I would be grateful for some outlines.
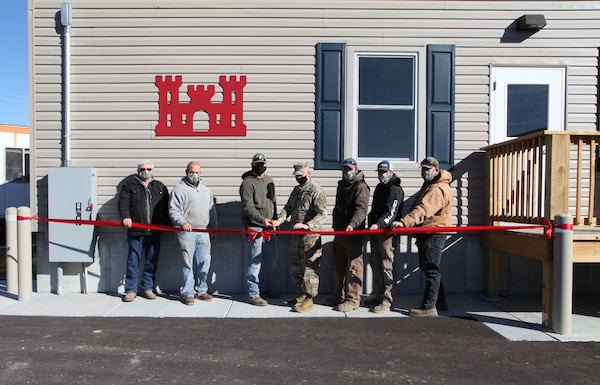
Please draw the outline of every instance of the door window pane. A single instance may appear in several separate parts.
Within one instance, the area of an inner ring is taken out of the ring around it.
[[[544,130],[548,128],[548,112],[549,86],[546,84],[536,84],[532,85],[522,84],[509,84],[507,87],[507,137],[516,137],[533,131]]]

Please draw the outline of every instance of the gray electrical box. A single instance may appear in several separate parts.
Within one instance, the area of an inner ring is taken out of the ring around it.
[[[82,167],[58,167],[48,169],[48,215],[50,219],[85,220],[96,220],[97,183],[96,168]],[[49,251],[49,262],[93,262],[95,245],[94,239],[94,225],[78,225],[69,223],[49,222],[48,227]]]

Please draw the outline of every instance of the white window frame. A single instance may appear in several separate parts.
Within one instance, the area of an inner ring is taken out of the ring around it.
[[[358,61],[360,56],[412,56],[415,60],[415,72],[414,76],[415,82],[414,92],[415,110],[415,159],[397,158],[386,159],[393,163],[395,170],[404,169],[410,169],[414,170],[419,161],[425,156],[426,144],[426,47],[373,47],[353,46],[347,48],[347,59],[346,116],[346,128],[344,144],[344,157],[354,157],[362,170],[374,170],[381,159],[377,158],[358,158]]]

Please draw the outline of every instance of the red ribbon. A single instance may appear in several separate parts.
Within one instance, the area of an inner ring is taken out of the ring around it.
[[[574,229],[574,225],[572,224],[558,224],[554,226],[555,228],[564,230],[568,230],[572,231]]]
[[[260,235],[268,241],[271,239],[271,234],[305,235],[310,234],[333,235],[360,235],[383,234],[399,234],[403,235],[422,234],[437,234],[460,233],[475,232],[498,231],[542,228],[546,237],[550,239],[552,235],[553,224],[548,219],[542,219],[539,225],[517,225],[495,226],[452,226],[397,228],[394,229],[388,228],[373,230],[336,231],[287,230],[276,230],[266,229],[259,231],[249,228],[245,230],[215,229],[205,229],[193,228],[191,232],[204,232],[220,234],[251,234],[248,240],[253,241]],[[27,217],[17,216],[17,221],[30,220],[36,220],[46,222],[53,222],[69,224],[118,227],[124,227],[123,222],[100,220],[80,220],[60,219],[42,218],[35,216]],[[178,232],[183,230],[179,227],[150,224],[144,224],[133,222],[131,228],[151,230]],[[573,230],[573,225],[569,224],[563,224],[554,226],[561,229]]]

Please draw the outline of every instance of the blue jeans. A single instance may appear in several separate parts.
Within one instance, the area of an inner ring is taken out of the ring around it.
[[[276,243],[277,244],[275,235],[271,235],[270,241],[266,241],[263,237],[258,236],[252,241],[248,241],[252,234],[244,234],[246,244],[245,248],[246,272],[246,281],[249,297],[254,298],[259,297],[261,289],[265,291],[270,290],[271,278],[277,259]],[[249,227],[256,231],[262,231],[262,227]],[[263,270],[261,275],[261,265],[264,264]],[[259,273],[262,279],[259,279]]]
[[[133,292],[136,293],[138,289],[139,271],[139,263],[143,252],[145,253],[145,261],[142,276],[142,291],[153,290],[154,286],[154,277],[157,268],[160,250],[160,245],[161,235],[143,235],[139,236],[128,236],[128,244],[129,250],[127,260],[127,268],[125,282],[125,293]]]
[[[183,285],[180,291],[183,296],[193,296],[196,294],[200,295],[206,293],[208,289],[207,278],[211,260],[211,243],[209,234],[205,232],[191,232],[181,231],[177,233],[177,238],[182,257],[182,279]]]

